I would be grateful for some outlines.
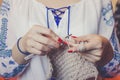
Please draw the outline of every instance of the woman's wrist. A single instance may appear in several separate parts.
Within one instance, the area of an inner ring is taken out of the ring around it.
[[[20,48],[20,41],[22,37],[20,37],[17,41],[17,47],[20,53],[21,53],[27,56],[27,55],[31,55],[29,54],[31,53],[23,51],[22,48],[21,46]]]
[[[26,55],[20,53],[17,47],[17,45],[16,43],[12,49],[12,56],[15,61],[19,64],[27,64],[25,63],[29,62],[24,59],[26,56]]]
[[[12,49],[12,56],[15,61],[19,64],[25,64],[29,61],[27,60],[25,60],[25,57],[29,54],[26,54],[26,53],[23,47],[22,48],[23,44],[22,46],[21,41],[23,39],[19,38],[17,42]]]

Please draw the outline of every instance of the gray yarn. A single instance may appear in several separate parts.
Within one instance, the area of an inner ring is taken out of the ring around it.
[[[67,52],[67,48],[61,48],[61,50],[57,51],[52,51],[51,54],[48,55],[50,59],[52,65],[53,71],[52,76],[56,78],[58,80],[87,80],[92,77],[96,78],[94,79],[96,80],[98,73],[98,72],[94,64],[86,60],[84,57],[77,53],[69,53]]]

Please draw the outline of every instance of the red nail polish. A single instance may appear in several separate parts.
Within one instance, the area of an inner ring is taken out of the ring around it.
[[[68,50],[68,53],[72,53],[74,51],[72,50]]]
[[[67,45],[69,44],[65,41],[62,42]]]
[[[67,44],[65,45],[69,44],[65,41],[64,42],[61,38],[58,38],[58,42],[60,43]]]
[[[70,36],[73,38],[78,38],[75,36]]]
[[[60,38],[58,38],[58,42],[61,43],[64,41]]]

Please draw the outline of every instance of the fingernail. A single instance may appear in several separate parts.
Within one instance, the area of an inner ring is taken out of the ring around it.
[[[58,42],[61,43],[64,41],[60,38],[58,38]]]
[[[74,51],[72,50],[68,50],[68,53],[72,53]]]
[[[75,36],[70,36],[73,38],[78,38]]]
[[[61,38],[58,38],[58,42],[60,43],[67,44],[65,45],[69,44],[65,41],[64,42]]]

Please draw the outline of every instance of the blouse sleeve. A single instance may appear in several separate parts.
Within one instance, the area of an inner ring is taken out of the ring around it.
[[[8,19],[9,14],[8,16],[8,14],[11,8],[10,1],[13,1],[11,0],[3,0],[2,6],[0,10],[0,76],[7,78],[15,76],[19,74],[23,71],[24,71],[24,70],[28,65],[29,64],[24,65],[22,64],[20,65],[16,62],[15,61],[12,57],[12,47],[9,46],[12,46],[7,44],[8,36],[8,27],[12,27],[8,25],[9,20]],[[13,42],[12,40],[11,44]],[[16,0],[18,1],[20,0]]]
[[[3,77],[8,78],[13,77],[19,74],[24,70],[27,65],[28,64],[24,65],[20,64],[22,65],[20,65],[15,62],[11,55],[11,50],[1,50],[0,53],[0,75]],[[6,55],[1,55],[4,53]]]
[[[98,66],[98,69],[100,73],[103,77],[112,77],[118,74],[120,74],[120,53],[118,39],[117,39],[115,30],[113,30],[114,26],[114,21],[112,8],[111,1],[109,0],[100,0],[104,2],[101,3],[103,4],[101,9],[101,13],[100,26],[99,34],[100,34],[108,38],[113,48],[114,53],[114,57],[113,58],[110,62],[105,65],[101,67]],[[108,52],[107,54],[109,54]]]
[[[114,30],[111,36],[110,41],[112,45],[114,52],[114,56],[112,60],[104,66],[102,67],[98,67],[98,69],[103,77],[113,77],[119,74],[120,74],[120,53],[118,43],[117,44],[118,40],[115,32]]]

